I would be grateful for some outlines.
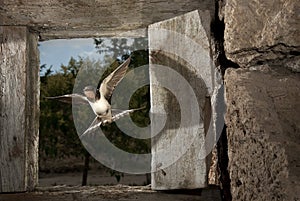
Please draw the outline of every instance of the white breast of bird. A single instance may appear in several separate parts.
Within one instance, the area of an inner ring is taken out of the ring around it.
[[[105,98],[100,98],[102,99],[95,101],[97,102],[92,103],[91,106],[96,115],[100,116],[107,115],[107,114],[111,108],[110,104],[108,102]]]

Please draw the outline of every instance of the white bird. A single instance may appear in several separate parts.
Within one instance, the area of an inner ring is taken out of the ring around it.
[[[124,116],[137,110],[144,109],[142,108],[133,109],[127,110],[120,110],[112,109],[110,104],[108,101],[112,94],[114,89],[123,78],[125,75],[129,65],[130,61],[130,57],[124,62],[100,83],[100,81],[98,85],[96,91],[93,86],[88,86],[84,88],[84,96],[80,94],[68,94],[60,96],[50,97],[46,98],[53,99],[57,99],[63,102],[78,104],[89,104],[94,112],[96,116],[94,120],[87,130],[79,137],[81,138],[92,130],[102,125],[102,124],[111,123]],[[111,113],[116,113],[114,115]]]

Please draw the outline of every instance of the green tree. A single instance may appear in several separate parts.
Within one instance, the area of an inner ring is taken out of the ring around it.
[[[94,84],[99,81],[99,74],[102,74],[101,81],[123,62],[130,55],[132,59],[129,68],[131,69],[148,64],[148,52],[147,48],[136,51],[127,50],[128,46],[125,38],[121,40],[121,44],[122,48],[120,48],[117,40],[113,39],[111,45],[106,47],[101,46],[102,39],[95,40],[96,49],[98,48],[100,54],[107,53],[107,51],[113,52],[113,57],[105,56],[105,63],[112,63],[104,70],[99,61],[94,61],[87,58],[84,59],[79,57],[78,60],[71,58],[66,66],[62,65],[60,72],[53,74],[51,67],[47,69],[45,75],[41,77],[41,100],[40,105],[41,109],[40,122],[40,154],[41,158],[45,158],[49,157],[56,158],[62,158],[70,156],[81,156],[85,158],[84,163],[83,182],[81,183],[85,186],[86,182],[90,156],[81,143],[78,137],[72,118],[72,106],[67,104],[43,98],[53,96],[72,93],[75,86],[76,92],[82,92],[84,86]],[[103,127],[103,130],[108,139],[118,147],[126,151],[134,153],[150,153],[151,149],[150,139],[145,140],[137,139],[130,137],[119,130],[115,123]],[[131,117],[138,126],[144,127],[150,125],[150,119],[148,114],[150,107],[150,101],[149,86],[144,86],[136,91],[132,96],[129,104],[129,108],[136,108],[145,107],[145,109],[132,113]],[[118,182],[123,174],[110,169],[111,175],[116,177]],[[145,41],[139,40],[133,40],[139,47]],[[82,115],[82,121],[86,121],[88,117]],[[80,73],[81,79],[77,79],[75,84],[75,79]],[[47,68],[46,65],[42,65],[41,68]],[[147,76],[147,72],[142,76]],[[134,78],[129,81],[135,81]],[[111,58],[119,58],[114,60]]]
[[[53,74],[51,67],[47,69],[45,74],[41,78],[40,95],[41,93],[40,106],[40,128],[39,149],[40,159],[51,158],[61,158],[61,159],[72,156],[81,156],[85,158],[82,184],[86,186],[86,179],[90,156],[81,143],[78,137],[76,129],[73,122],[72,111],[72,104],[66,104],[51,100],[45,99],[45,97],[48,97],[72,93],[75,79],[79,71],[83,66],[90,67],[93,69],[99,69],[99,62],[81,58],[78,59],[70,58],[68,65],[62,65],[60,72]],[[46,65],[42,65],[41,69],[47,68]]]
[[[99,53],[102,54],[106,53],[113,52],[114,58],[120,58],[119,60],[123,61],[127,59],[130,54],[131,58],[131,62],[129,68],[129,70],[142,66],[149,64],[149,53],[147,47],[147,41],[142,38],[133,40],[133,43],[130,47],[127,43],[127,39],[111,39],[111,45],[105,46],[97,44],[98,39],[95,39],[95,43]],[[107,138],[116,146],[125,151],[133,153],[151,153],[151,139],[136,139],[131,137],[124,133],[117,127],[115,123],[106,126],[102,129]],[[150,108],[150,87],[151,86],[147,85],[137,90],[132,96],[129,104],[129,108],[138,108],[145,107],[145,109],[135,112],[130,115],[134,123],[141,127],[149,126],[150,122],[149,112]],[[113,63],[110,67],[105,70],[101,79],[102,80],[120,65]],[[110,170],[110,174],[116,177],[119,181],[123,174],[114,170]],[[137,77],[133,77],[130,82],[138,81],[140,79]],[[139,50],[134,51],[132,47],[139,47]],[[148,72],[145,72],[144,76],[148,76]],[[99,41],[104,41],[99,39]],[[148,183],[151,181],[147,181]]]

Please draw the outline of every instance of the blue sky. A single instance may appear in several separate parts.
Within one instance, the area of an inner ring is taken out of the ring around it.
[[[61,65],[67,65],[71,57],[78,59],[79,56],[83,58],[89,57],[89,59],[94,60],[100,60],[104,61],[104,56],[109,56],[109,55],[113,57],[114,53],[120,52],[124,53],[128,53],[128,52],[147,48],[148,42],[146,38],[117,38],[117,46],[113,46],[111,38],[102,38],[104,41],[101,43],[100,48],[114,47],[114,50],[110,50],[104,54],[97,53],[97,49],[95,48],[94,39],[90,38],[86,39],[80,38],[82,39],[61,39],[45,41],[39,43],[40,59],[40,65],[46,64],[47,69],[52,65],[52,71],[56,72],[61,70]],[[123,39],[126,39],[126,45],[121,45]],[[41,73],[42,76],[45,72],[45,69]]]
[[[40,54],[40,65],[47,64],[47,67],[53,66],[52,69],[54,71],[59,71],[60,69],[61,64],[67,65],[71,57],[78,58],[78,56],[85,57],[90,57],[88,58],[97,60],[100,59],[100,55],[97,51],[95,47],[94,42],[92,38],[88,38],[90,39],[65,39],[51,40],[38,43],[40,44],[39,48]],[[40,73],[43,74],[43,72]]]

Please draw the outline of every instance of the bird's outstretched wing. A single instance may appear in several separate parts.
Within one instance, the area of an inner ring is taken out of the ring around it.
[[[98,87],[99,92],[104,95],[107,100],[110,98],[114,89],[117,85],[122,79],[126,73],[127,69],[130,62],[130,57],[124,62],[115,70],[103,80],[100,86],[101,87]]]
[[[112,115],[113,113],[112,120],[113,121],[115,121],[127,115],[128,115],[133,112],[136,111],[141,110],[146,108],[144,107],[140,107],[142,108],[137,108],[133,109],[125,110],[112,109]]]
[[[44,98],[51,99],[56,99],[62,102],[73,104],[89,104],[88,101],[87,97],[84,96],[79,94],[68,94],[59,96],[51,97],[46,97]]]

